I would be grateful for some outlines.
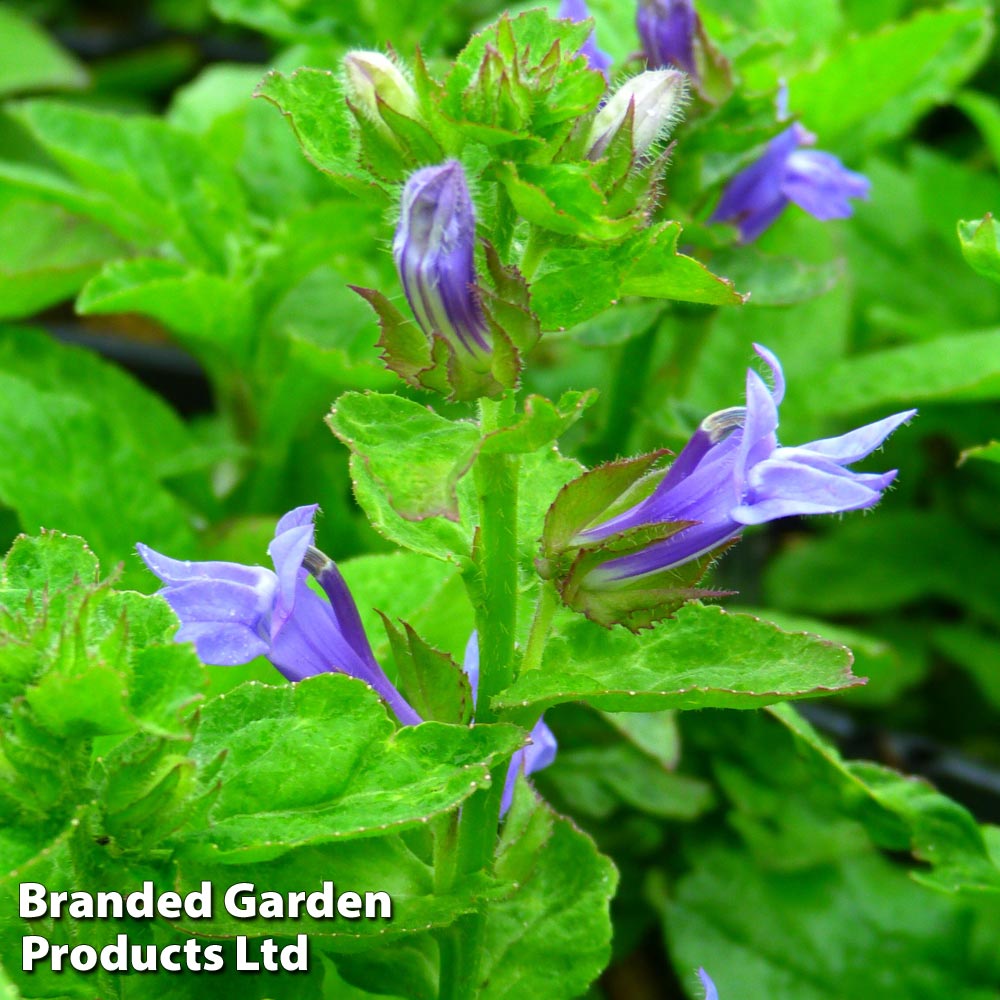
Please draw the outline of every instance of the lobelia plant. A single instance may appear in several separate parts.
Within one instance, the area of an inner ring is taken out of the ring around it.
[[[688,994],[718,1000],[709,966],[725,993],[794,981],[806,992],[870,962],[857,959],[858,887],[872,885],[872,939],[955,943],[963,974],[888,969],[886,996],[983,995],[990,962],[976,953],[992,926],[979,901],[1000,890],[993,833],[928,786],[878,765],[844,761],[788,703],[856,689],[846,627],[824,640],[821,623],[720,608],[702,578],[746,528],[788,517],[870,511],[898,474],[853,470],[917,412],[913,408],[801,446],[778,443],[785,374],[774,352],[754,346],[767,372],[747,369],[742,403],[696,418],[738,392],[750,338],[742,325],[726,331],[713,307],[741,307],[745,298],[702,261],[745,266],[750,290],[778,295],[749,247],[722,251],[723,231],[677,221],[705,217],[715,186],[768,137],[764,158],[732,179],[712,219],[738,223],[742,243],[756,238],[792,200],[819,218],[839,217],[869,188],[794,124],[777,136],[769,100],[737,92],[691,1],[641,0],[636,24],[648,67],[608,87],[609,64],[584,3],[565,0],[555,20],[540,10],[504,17],[474,36],[454,59],[337,47],[341,68],[269,72],[258,93],[280,109],[339,209],[363,203],[378,233],[354,232],[342,267],[377,314],[385,373],[336,397],[328,417],[330,453],[348,458],[354,501],[382,540],[364,557],[334,561],[316,546],[316,503],[281,516],[267,549],[274,567],[171,557],[139,543],[138,554],[163,586],[156,598],[118,590],[80,540],[47,534],[18,540],[0,571],[0,708],[5,907],[23,878],[96,889],[148,879],[181,892],[207,881],[301,892],[322,880],[393,894],[393,921],[297,919],[123,922],[121,931],[176,943],[308,935],[314,961],[307,974],[265,980],[275,999],[373,995],[418,1000],[596,997],[613,948],[612,906],[630,911],[613,940],[622,949],[660,926]],[[17,976],[24,994],[147,1000],[153,977]],[[225,530],[156,549],[249,557],[263,517],[233,526],[218,508]],[[594,410],[595,348],[605,337],[620,349],[622,398]],[[318,4],[265,7],[284,37],[318,38],[330,27]],[[874,403],[823,412],[828,396],[818,393],[807,426],[855,426],[857,412],[911,397],[897,387]],[[798,934],[787,900],[804,898],[802,943],[774,953],[774,927]],[[52,922],[52,936],[102,945],[103,927]],[[287,257],[326,261],[288,219]],[[899,936],[876,902],[884,885],[894,910],[918,914]],[[30,933],[30,922],[1,917],[0,945]],[[675,387],[711,368],[719,383],[687,396]],[[305,491],[288,454],[283,455],[281,493]],[[334,476],[324,527],[342,543]],[[568,430],[588,438],[630,423],[591,449],[576,449]],[[287,683],[260,683],[254,658],[265,657]],[[605,461],[677,437],[681,449]],[[366,364],[375,365],[374,323],[363,313]],[[802,354],[781,348],[791,373],[808,380]],[[760,74],[753,52],[734,57],[737,71]],[[360,4],[376,24],[397,4]],[[805,418],[793,399],[783,411],[785,429]],[[228,996],[247,987],[224,972],[217,983]],[[859,669],[880,655],[861,637]],[[842,934],[829,970],[816,957]],[[278,289],[268,289],[269,309],[289,309]],[[237,20],[260,10],[218,3]],[[267,352],[253,366],[266,381]]]

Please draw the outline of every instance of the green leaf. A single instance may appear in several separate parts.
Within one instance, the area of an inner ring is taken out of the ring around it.
[[[861,683],[850,671],[851,654],[844,648],[806,634],[788,634],[752,616],[728,613],[717,607],[689,604],[680,609],[675,617],[637,636],[622,628],[607,629],[584,619],[567,619],[547,645],[540,669],[526,673],[493,700],[496,710],[528,710],[535,715],[556,703],[579,700],[608,711],[654,711],[670,708],[755,708],[790,698],[822,695]]]
[[[713,275],[702,263],[676,251],[682,228],[678,222],[667,222],[645,231],[619,252],[627,256],[620,288],[621,294],[721,305],[742,305],[747,296],[737,293],[732,281]]]
[[[401,632],[387,617],[383,616],[385,629],[389,638],[400,679],[400,691],[422,719],[457,724],[466,724],[472,719],[474,706],[472,690],[467,676],[448,654],[435,649],[422,639],[408,623],[403,622]]]
[[[99,577],[99,565],[96,557],[82,538],[62,535],[54,532],[48,532],[36,537],[21,536],[15,541],[4,559],[2,576],[0,580],[0,606],[12,612],[34,591],[57,591],[67,589],[75,585],[89,587],[97,584]]]
[[[784,608],[818,614],[871,614],[933,596],[968,608],[996,623],[1000,623],[1000,567],[982,558],[983,536],[963,521],[940,513],[920,510],[882,511],[877,518],[851,520],[832,533],[783,552],[770,565],[763,580],[768,601]],[[975,580],[970,579],[970,567],[976,567]]]
[[[110,263],[83,288],[77,303],[77,310],[85,315],[131,312],[143,313],[163,323],[174,333],[181,344],[196,354],[208,358],[240,358],[247,353],[252,332],[251,301],[244,286],[232,280],[191,268],[180,262],[150,258],[134,258]]]
[[[169,551],[191,545],[190,532],[179,504],[157,481],[152,470],[93,405],[79,397],[37,388],[22,378],[0,374],[0,450],[7,458],[0,466],[0,501],[17,512],[20,523],[28,532],[44,527],[83,533],[103,562],[112,564],[128,557],[130,570],[138,574],[138,565],[131,562],[135,542],[140,539]]]
[[[554,785],[575,814],[605,819],[624,808],[663,819],[690,821],[705,813],[713,804],[713,793],[709,785],[699,779],[673,773],[628,744],[619,742],[616,746],[560,750],[555,763],[545,774],[545,783]]]
[[[580,996],[603,969],[610,956],[611,925],[608,909],[618,881],[616,867],[598,852],[592,840],[568,820],[555,814],[521,781],[502,831],[495,867],[498,878],[516,883],[516,891],[507,899],[488,908],[485,917],[484,959],[477,997],[490,1000],[520,996],[536,996],[564,1000]]]
[[[980,275],[996,282],[1000,282],[1000,232],[991,214],[987,213],[980,221],[958,221],[958,234],[963,255],[971,267]]]
[[[794,735],[799,751],[818,755],[825,770],[824,785],[839,787],[846,812],[861,821],[879,846],[889,850],[909,850],[916,860],[931,866],[932,871],[915,870],[911,877],[925,885],[950,893],[966,890],[1000,892],[1000,868],[992,861],[979,826],[965,808],[938,792],[927,782],[867,761],[843,761],[835,749],[819,737],[808,723],[789,706],[775,706],[769,711]]]
[[[497,167],[497,174],[517,212],[529,222],[552,232],[599,242],[617,242],[639,227],[643,220],[634,216],[609,218],[607,201],[592,177],[592,169],[578,164],[561,164],[539,167],[506,162]]]
[[[911,18],[868,35],[852,37],[816,68],[789,80],[791,110],[826,143],[860,150],[899,136],[932,106],[946,102],[952,91],[976,68],[986,51],[992,34],[991,15],[988,6],[976,3],[919,12]]]
[[[209,815],[209,827],[187,836],[183,850],[227,862],[269,860],[292,848],[329,841],[377,836],[383,832],[417,826],[455,807],[489,780],[489,770],[523,745],[523,733],[512,726],[451,726],[432,722],[396,730],[375,693],[347,675],[324,673],[289,686],[271,687],[250,682],[205,704],[190,755],[204,769],[224,753],[220,775],[221,789]]]
[[[955,105],[968,115],[979,130],[993,158],[995,167],[1000,167],[1000,103],[988,95],[969,90],[959,93],[955,99]]]
[[[320,947],[325,951],[356,950],[359,943],[383,943],[394,949],[404,943],[405,935],[450,924],[459,915],[474,910],[486,886],[483,876],[466,879],[449,891],[436,891],[432,868],[418,843],[404,835],[397,834],[298,848],[272,860],[258,861],[251,866],[181,862],[176,884],[181,893],[200,888],[203,879],[225,888],[245,878],[262,891],[286,893],[292,891],[320,892],[324,881],[333,881],[336,895],[347,892],[383,891],[391,897],[392,919],[318,919],[305,915],[295,918],[241,919],[228,914],[217,896],[212,918],[188,925],[187,930],[218,937],[252,936],[256,937],[308,935],[313,948]]]
[[[596,401],[596,389],[584,392],[570,391],[563,394],[558,403],[553,403],[541,396],[532,395],[525,398],[523,415],[513,424],[487,435],[483,440],[480,449],[481,454],[515,454],[532,452],[551,444],[580,419],[586,409]]]
[[[26,187],[111,227],[119,235],[149,249],[168,243],[186,260],[209,271],[226,272],[235,246],[250,234],[243,190],[232,170],[214,158],[205,142],[158,119],[136,115],[124,117],[46,100],[37,100],[18,104],[11,112],[67,174],[71,183],[50,172],[13,165],[13,170],[4,169],[4,176],[12,180],[22,176]]]
[[[0,205],[0,318],[28,316],[72,296],[103,262],[122,253],[122,244],[104,228],[84,218],[73,215],[56,205],[19,197]]]
[[[197,469],[206,462],[205,454],[192,439],[190,430],[159,394],[152,392],[113,363],[104,360],[93,351],[61,343],[45,332],[27,327],[0,327],[0,369],[30,382],[38,390],[76,397],[87,404],[99,399],[102,418],[112,430],[115,440],[127,445],[159,479]],[[134,417],[138,413],[143,414],[141,423]]]
[[[369,197],[378,197],[379,190],[374,179],[358,162],[358,152],[354,126],[339,76],[330,70],[302,68],[288,75],[275,71],[269,72],[259,84],[254,96],[262,98],[274,105],[288,120],[305,155],[312,164],[348,189]]]
[[[995,464],[1000,462],[1000,442],[996,441],[992,441],[987,444],[966,449],[962,451],[957,464],[961,465],[970,459],[989,462]]]
[[[847,413],[870,410],[890,404],[909,406],[919,402],[936,400],[955,401],[985,400],[1000,397],[1000,330],[990,330],[939,337],[931,341],[891,348],[845,359],[830,366],[812,380],[809,391],[815,407],[823,400],[824,413]]]
[[[33,22],[9,6],[0,7],[0,96],[5,97],[12,94],[53,89],[77,89],[87,86],[88,76],[86,69]]]
[[[772,622],[786,632],[809,632],[851,649],[854,660],[852,669],[860,677],[866,678],[868,683],[844,693],[844,697],[863,704],[888,704],[899,696],[900,692],[918,680],[920,675],[910,669],[897,648],[889,641],[862,631],[816,618],[767,608],[741,608],[735,609]]]
[[[846,855],[830,863],[786,872],[762,869],[753,858],[721,842],[707,843],[703,834],[697,853],[691,852],[692,872],[681,880],[663,906],[669,947],[679,970],[694,970],[711,956],[710,972],[721,997],[738,996],[742,1000],[773,1000],[778,997],[794,997],[798,1000],[841,1000],[846,996],[878,995],[885,1000],[911,1000],[947,997],[957,1000],[987,1000],[994,988],[996,969],[970,955],[968,944],[975,930],[989,935],[988,921],[977,921],[974,913],[911,882],[895,863],[876,854]]]
[[[345,393],[337,401],[327,421],[332,430],[366,467],[371,476],[383,489],[388,503],[406,520],[418,521],[432,517],[443,517],[456,522],[459,516],[456,484],[469,469],[479,447],[479,431],[473,423],[451,421],[412,401],[395,395],[368,393]]]

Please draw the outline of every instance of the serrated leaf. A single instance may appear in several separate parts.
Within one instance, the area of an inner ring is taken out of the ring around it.
[[[423,719],[458,724],[467,724],[472,718],[474,705],[471,687],[467,676],[448,654],[435,649],[422,639],[408,623],[402,622],[402,631],[383,614],[383,623],[390,642],[400,679],[400,691]]]
[[[563,1000],[579,996],[604,967],[610,955],[611,924],[608,908],[619,878],[613,863],[599,853],[592,840],[569,820],[555,814],[521,781],[506,820],[497,853],[496,872],[500,879],[513,881],[518,886],[510,898],[494,904],[486,911],[484,960],[477,996],[485,1000],[531,995]]]
[[[777,627],[750,616],[728,613],[717,607],[689,604],[680,609],[675,617],[637,636],[621,628],[607,629],[584,619],[567,620],[546,646],[541,668],[524,674],[493,700],[495,710],[528,710],[534,715],[559,702],[582,701],[608,711],[654,711],[669,708],[756,708],[792,698],[820,695],[862,683],[852,673],[850,651],[811,635],[782,633]]]
[[[374,480],[383,488],[388,502],[404,519],[418,521],[432,517],[443,517],[456,522],[459,516],[456,484],[470,467],[479,446],[479,431],[472,423],[451,421],[412,401],[395,395],[368,393],[345,393],[337,401],[327,421],[332,430],[351,451],[363,461]]]
[[[747,297],[737,292],[732,281],[713,275],[700,261],[676,251],[682,228],[679,222],[667,222],[646,230],[620,251],[626,260],[620,285],[620,293],[624,295],[640,295],[652,298],[670,299],[716,305],[742,305]]]
[[[288,120],[305,155],[314,165],[349,190],[371,197],[378,195],[379,189],[375,180],[358,162],[357,144],[355,140],[353,118],[348,107],[340,78],[330,70],[302,68],[289,75],[271,70],[258,85],[255,95],[273,104]]]
[[[597,400],[596,389],[583,392],[571,391],[563,394],[558,403],[553,403],[541,396],[532,395],[525,398],[523,415],[514,424],[491,433],[484,438],[479,450],[481,454],[514,454],[531,452],[550,444],[557,439],[582,416],[584,411]]]
[[[575,164],[560,164],[541,167],[506,162],[497,167],[497,174],[518,213],[530,222],[552,232],[598,242],[618,242],[643,224],[641,217],[612,218],[607,215],[608,206],[603,194],[590,176],[592,167]]]
[[[252,681],[204,705],[190,755],[202,767],[224,752],[220,793],[209,814],[209,827],[185,838],[183,851],[226,862],[268,860],[298,846],[365,837],[421,825],[433,816],[451,810],[489,780],[489,769],[523,746],[523,733],[512,726],[451,726],[432,722],[396,730],[376,694],[358,681],[340,674],[323,674],[286,687],[269,687]]]

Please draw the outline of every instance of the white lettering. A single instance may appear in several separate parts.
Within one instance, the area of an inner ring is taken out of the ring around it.
[[[224,899],[224,907],[230,915],[239,919],[249,919],[256,915],[254,894],[254,883],[242,882],[233,885],[227,890]]]
[[[35,919],[46,915],[47,907],[45,899],[46,891],[43,884],[34,882],[20,883],[19,890],[19,916],[23,919]]]
[[[22,938],[22,971],[27,972],[33,971],[35,962],[47,955],[51,949],[49,943],[43,936],[31,935]]]

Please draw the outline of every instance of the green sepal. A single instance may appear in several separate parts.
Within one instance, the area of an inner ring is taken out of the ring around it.
[[[546,517],[539,568],[544,579],[554,579],[566,554],[575,552],[578,547],[572,542],[581,532],[596,522],[610,517],[615,506],[625,507],[635,488],[669,452],[661,450],[637,458],[611,461],[588,471],[568,484],[559,492]]]
[[[450,655],[431,646],[406,622],[400,622],[402,629],[397,628],[385,614],[379,612],[393,653],[399,676],[401,693],[424,720],[467,725],[472,719],[474,707],[472,692],[468,677]]]
[[[674,614],[686,601],[726,596],[731,592],[696,588],[699,581],[726,546],[721,546],[701,558],[629,581],[605,583],[599,579],[599,569],[606,563],[647,549],[697,522],[684,521],[640,525],[592,542],[580,538],[580,533],[597,523],[607,521],[648,496],[665,473],[656,467],[666,452],[660,451],[633,459],[611,462],[591,470],[562,489],[547,514],[540,555],[535,564],[542,578],[554,581],[564,604],[607,628],[619,623],[636,632]]]
[[[613,553],[606,550],[581,550],[566,576],[558,582],[559,592],[565,604],[598,624],[609,627],[619,623],[635,633],[675,614],[688,601],[730,596],[735,592],[700,588],[696,586],[712,564],[733,542],[729,542],[698,559],[689,561],[678,567],[646,575],[631,583],[605,588],[591,584],[589,574],[611,559],[628,553]],[[648,529],[639,528],[637,538],[627,538],[629,532],[615,537],[623,546],[628,542],[631,551],[638,551],[687,527],[692,522],[675,522],[653,526],[662,530],[659,538],[649,533],[647,542],[638,543]]]
[[[437,392],[459,401],[469,401],[484,397],[497,397],[518,386],[523,363],[522,355],[536,345],[541,333],[537,317],[531,312],[529,286],[515,267],[504,265],[493,247],[484,241],[484,257],[489,284],[481,283],[475,291],[489,327],[492,350],[485,370],[470,365],[444,336],[436,333],[429,337],[412,321],[407,319],[380,291],[350,286],[370,304],[378,316],[381,333],[378,343],[386,366],[411,386]]]

